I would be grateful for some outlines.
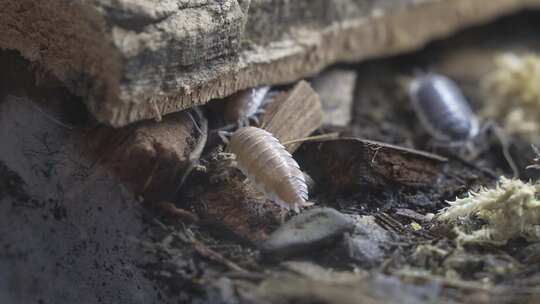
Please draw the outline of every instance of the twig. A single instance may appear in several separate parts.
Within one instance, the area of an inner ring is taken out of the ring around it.
[[[158,154],[158,159],[156,160],[154,165],[151,171],[144,184],[142,191],[142,193],[145,193],[152,181],[156,171],[157,171],[161,159]]]
[[[200,137],[194,149],[189,156],[189,160],[190,164],[185,170],[181,177],[178,185],[175,192],[177,194],[195,167],[199,164],[199,160],[206,145],[208,137],[208,121],[203,115],[199,108],[194,108],[194,112],[198,115],[201,125],[200,128],[192,115],[188,111],[188,115],[192,121],[196,130],[200,133]]]
[[[481,284],[475,282],[450,279],[443,277],[427,274],[407,272],[403,271],[400,271],[396,274],[403,279],[413,280],[417,282],[436,282],[445,287],[456,288],[464,290],[473,291],[477,291],[490,292],[492,287]]]
[[[187,210],[180,208],[177,207],[173,204],[169,202],[163,201],[164,202],[157,203],[157,207],[171,215],[177,217],[185,219],[190,222],[195,222],[199,221],[199,217],[195,214]]]
[[[506,161],[511,169],[513,173],[513,177],[516,178],[519,176],[519,170],[509,150],[509,145],[507,136],[501,128],[495,125],[494,129],[494,133],[498,140],[501,145],[503,155]]]
[[[287,141],[283,143],[282,144],[286,146],[291,144],[300,142],[317,141],[321,140],[334,139],[339,138],[339,134],[338,132],[335,132],[331,133],[313,136]]]
[[[150,100],[151,105],[155,115],[155,119],[157,122],[161,122],[162,121],[162,117],[161,112],[158,107],[157,103],[154,97],[153,96]]]
[[[196,239],[192,236],[184,235],[186,234],[175,233],[175,235],[185,242],[192,244],[194,249],[202,256],[211,260],[219,263],[223,265],[236,272],[244,274],[249,274],[250,272],[241,267],[235,263],[227,259],[219,253],[209,248],[204,244]]]
[[[479,171],[485,174],[491,178],[494,179],[498,179],[498,176],[492,171],[488,169],[484,168],[482,168],[471,162],[466,160],[459,156],[452,153],[446,156],[454,160],[458,161],[467,166],[471,168]]]
[[[540,159],[540,150],[533,144],[531,144],[531,147],[534,153],[535,153],[535,158],[532,160],[536,163],[531,165],[530,165],[525,168],[528,169],[540,169],[540,163],[539,165]]]
[[[60,126],[69,130],[73,130],[73,127],[66,124],[58,120],[47,113],[38,106],[36,105],[31,101],[27,102],[22,102],[24,105],[25,103],[28,105],[33,109],[42,114],[45,118],[54,123]],[[15,96],[12,96],[14,100],[19,101],[24,100],[23,98],[19,98]]]

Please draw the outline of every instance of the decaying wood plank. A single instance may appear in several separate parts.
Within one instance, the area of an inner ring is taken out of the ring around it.
[[[121,126],[139,120],[153,118],[229,95],[239,90],[263,84],[287,83],[316,73],[329,64],[339,61],[354,61],[391,54],[416,48],[435,38],[442,37],[466,26],[480,23],[519,9],[540,6],[540,0],[406,0],[400,1],[378,0],[318,0],[314,1],[254,0],[157,1],[153,0],[58,0],[43,1],[23,0],[0,0],[0,48],[17,50],[26,58],[38,64],[62,81],[75,93],[82,96],[91,112],[102,122],[115,126]]]
[[[172,200],[175,196],[183,173],[190,166],[192,161],[198,159],[206,141],[206,136],[200,132],[207,132],[206,123],[202,117],[197,123],[201,126],[194,126],[195,118],[190,117],[188,112],[181,112],[166,116],[161,123],[157,123],[152,121],[142,122],[120,129],[115,129],[103,126],[91,129],[83,133],[82,140],[85,144],[90,158],[96,162],[109,168],[138,195],[151,202],[159,202],[165,200]],[[199,154],[192,157],[192,153]]]
[[[266,198],[249,184],[243,182],[237,179],[230,179],[221,186],[206,192],[197,198],[194,203],[194,208],[203,221],[221,226],[238,237],[251,242],[257,242],[267,239],[268,235],[279,226],[279,222],[282,215],[281,207]]]
[[[389,185],[400,185],[414,187],[431,185],[437,178],[441,170],[441,165],[448,160],[443,157],[425,152],[374,141],[356,138],[339,138],[341,139],[328,140],[316,143],[307,143],[303,145],[300,153],[303,160],[304,169],[316,180],[318,184],[325,185],[325,189],[335,193],[352,189],[356,189],[360,186],[367,186],[377,188],[383,188]]]
[[[273,134],[280,142],[285,144],[286,142],[305,138],[322,125],[323,117],[322,105],[318,95],[306,81],[299,81],[291,90],[282,93],[275,97],[274,99],[267,107],[261,121],[263,128]],[[292,153],[298,148],[301,142],[286,145],[287,150]]]

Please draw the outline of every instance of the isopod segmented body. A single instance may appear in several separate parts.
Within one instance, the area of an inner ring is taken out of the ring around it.
[[[262,129],[254,127],[243,127],[234,132],[227,148],[228,152],[235,154],[237,166],[255,186],[259,190],[276,203],[286,209],[292,209],[298,212],[299,208],[312,205],[313,204],[307,202],[308,196],[308,190],[304,176],[297,163],[291,155],[277,139],[270,133]]]
[[[465,142],[477,136],[479,132],[479,122],[461,91],[455,83],[450,79],[444,76],[435,74],[424,74],[415,78],[411,83],[409,87],[409,95],[412,100],[414,109],[424,127],[435,140],[442,142]]]

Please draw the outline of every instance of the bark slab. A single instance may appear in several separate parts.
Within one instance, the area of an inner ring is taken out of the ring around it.
[[[0,48],[18,50],[22,55],[62,81],[71,91],[83,97],[86,104],[97,119],[112,126],[121,126],[140,120],[153,118],[205,103],[212,99],[224,97],[242,89],[259,85],[285,83],[316,74],[325,67],[336,62],[350,62],[393,54],[420,47],[432,39],[444,37],[464,27],[489,21],[498,16],[521,9],[540,6],[540,0],[333,0],[297,1],[275,0],[161,0],[56,0],[44,1],[22,0],[0,0]]]

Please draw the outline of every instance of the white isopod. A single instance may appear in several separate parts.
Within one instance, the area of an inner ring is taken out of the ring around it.
[[[243,127],[234,132],[230,139],[227,151],[234,154],[236,158],[236,165],[253,184],[257,189],[263,193],[270,199],[285,209],[292,209],[298,212],[300,208],[313,205],[307,201],[308,197],[308,190],[304,175],[296,162],[291,155],[277,139],[270,133],[262,129],[254,127]]]
[[[267,96],[270,90],[270,86],[263,86],[256,88],[248,89],[234,94],[227,98],[227,105],[224,111],[224,117],[227,123],[237,123],[241,126],[245,126],[249,125],[249,120],[252,119],[258,123],[256,116],[259,112],[262,112],[262,107],[270,100]]]

